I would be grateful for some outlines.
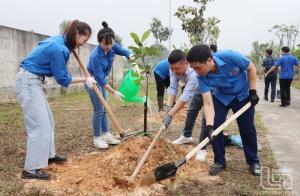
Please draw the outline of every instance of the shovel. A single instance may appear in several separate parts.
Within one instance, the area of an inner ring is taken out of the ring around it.
[[[150,153],[150,152],[154,146],[154,145],[164,129],[164,126],[161,126],[161,127],[153,140],[145,153],[139,163],[132,175],[130,176],[128,180],[126,179],[119,178],[117,177],[113,177],[113,178],[117,184],[122,184],[131,185],[133,182],[137,174],[141,168],[142,164],[143,165],[147,158]]]
[[[195,154],[203,147],[209,142],[209,138],[207,137],[190,152],[182,159],[175,165],[175,164],[176,163],[172,162],[159,166],[153,170],[148,171],[144,176],[141,182],[140,183],[141,186],[148,186],[156,182],[175,176],[178,169],[180,167]],[[248,109],[251,105],[251,103],[249,102],[237,112],[227,120],[215,130],[212,134],[214,136],[218,135],[222,130],[228,126],[231,122],[237,118]]]
[[[109,115],[111,119],[119,133],[121,138],[122,138],[126,135],[125,133],[120,126],[116,119],[107,103],[100,92],[97,86],[95,85],[94,84],[93,88],[104,107],[107,112]],[[74,55],[81,67],[83,71],[86,76],[91,77],[89,73],[81,61],[75,50],[72,50],[72,51]]]

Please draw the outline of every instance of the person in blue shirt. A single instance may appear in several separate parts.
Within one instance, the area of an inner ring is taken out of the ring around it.
[[[112,68],[114,58],[116,54],[127,57],[127,58],[134,59],[133,55],[131,51],[120,46],[115,42],[115,35],[113,30],[109,28],[107,23],[104,20],[102,23],[103,27],[98,33],[97,37],[99,44],[91,53],[89,59],[87,66],[87,70],[89,71],[90,75],[94,77],[97,82],[97,86],[102,95],[106,102],[108,101],[108,91],[112,93],[116,99],[121,101],[124,96],[119,92],[111,87],[107,82],[106,78],[109,74]],[[85,88],[89,95],[91,101],[94,108],[94,112],[92,120],[93,125],[94,143],[95,146],[103,149],[108,148],[108,144],[117,144],[121,142],[113,137],[115,136],[110,134],[109,129],[107,113],[103,105],[94,90],[88,88],[85,84]]]
[[[167,59],[158,63],[154,68],[154,75],[156,83],[157,97],[158,106],[160,114],[163,110],[164,92],[164,90],[168,88],[170,84],[170,68],[168,60]]]
[[[268,94],[270,83],[271,85],[271,102],[274,102],[276,91],[277,73],[277,71],[280,73],[280,70],[279,69],[271,72],[270,73],[269,77],[265,77],[264,99],[268,101]],[[265,54],[266,58],[263,60],[260,71],[259,79],[261,80],[261,76],[263,72],[266,73],[273,67],[276,61],[277,60],[273,57],[272,56],[272,51],[271,49],[267,49],[266,51],[265,49]]]
[[[53,36],[40,42],[34,50],[21,62],[20,69],[15,81],[14,90],[17,100],[22,108],[23,112],[23,117],[24,123],[28,137],[25,163],[21,178],[26,179],[36,179],[49,180],[52,175],[40,169],[47,167],[51,162],[66,162],[67,158],[56,155],[54,141],[54,129],[55,123],[50,108],[43,90],[43,82],[45,77],[54,77],[58,84],[67,87],[73,83],[83,82],[91,88],[96,82],[92,77],[74,77],[68,73],[67,64],[72,50],[78,48],[88,41],[92,32],[90,26],[85,23],[74,19],[61,36]]]
[[[291,99],[290,92],[290,87],[294,77],[294,66],[296,66],[300,69],[300,64],[297,58],[292,55],[289,53],[290,51],[289,47],[285,46],[281,48],[281,51],[282,57],[279,58],[274,65],[265,75],[266,78],[271,77],[272,72],[277,68],[280,66],[281,68],[279,79],[280,86],[281,102],[280,107],[285,107],[290,104]]]
[[[227,114],[230,109],[235,113],[248,103],[250,100],[251,104],[251,107],[238,117],[237,121],[243,145],[244,153],[252,174],[259,176],[261,171],[257,154],[257,135],[254,123],[254,106],[258,103],[259,98],[256,92],[256,69],[253,63],[249,61],[246,57],[236,51],[228,50],[219,51],[216,53],[211,54],[209,47],[206,45],[199,44],[192,47],[187,56],[187,60],[198,75],[197,77],[201,93],[202,93],[204,108],[204,112],[206,120],[206,126],[205,131],[207,135],[212,143],[214,155],[214,164],[210,170],[210,175],[216,175],[226,168],[226,163],[223,132],[212,138],[212,132],[226,121]],[[215,87],[212,94],[209,87]]]

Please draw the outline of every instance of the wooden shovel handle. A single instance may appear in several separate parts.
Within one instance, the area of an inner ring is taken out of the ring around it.
[[[124,133],[122,129],[116,119],[107,103],[100,92],[96,84],[94,84],[93,89],[95,91],[97,95],[104,107],[111,119],[116,128],[120,134],[122,134]],[[83,64],[76,52],[77,51],[73,50],[72,51],[74,55],[81,67],[83,71],[86,76],[91,77],[85,66]]]
[[[129,181],[131,183],[133,182],[137,174],[141,168],[141,167],[144,163],[150,153],[150,152],[154,146],[154,145],[160,136],[163,130],[164,130],[164,126],[161,126],[161,127],[153,140],[145,153],[139,163],[132,175],[130,176]]]
[[[215,130],[212,134],[214,136],[218,135],[221,131],[225,129],[231,122],[237,118],[242,114],[249,108],[250,108],[251,104],[251,103],[249,102],[227,120]],[[186,160],[188,160],[202,148],[209,142],[209,138],[207,137],[199,144],[190,152],[186,155]]]

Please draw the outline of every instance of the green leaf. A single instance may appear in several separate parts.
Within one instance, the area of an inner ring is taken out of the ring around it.
[[[134,80],[135,85],[136,84],[140,84],[141,82],[141,80],[139,78],[138,80]]]
[[[141,42],[143,43],[149,36],[150,34],[150,30],[147,31],[143,34]]]
[[[136,72],[135,72],[130,75],[133,77],[139,77],[139,74]]]
[[[138,63],[139,70],[140,69],[144,69],[144,66]]]
[[[133,39],[135,40],[135,39],[139,40],[139,39],[138,35],[132,32],[130,34]]]

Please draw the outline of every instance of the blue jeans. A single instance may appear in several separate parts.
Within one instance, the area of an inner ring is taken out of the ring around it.
[[[26,156],[24,168],[26,170],[32,170],[44,168],[48,166],[48,159],[55,157],[54,134],[54,129],[55,125],[53,117],[50,108],[43,90],[41,77],[22,68],[20,70],[15,81],[14,92],[19,103],[22,108],[23,112],[23,119],[27,134],[28,135],[27,144]]]
[[[186,116],[185,126],[183,130],[183,136],[186,137],[192,137],[193,129],[198,115],[203,105],[203,101],[202,96],[203,95],[194,93],[194,94],[190,102],[189,107],[187,111]],[[200,143],[204,138],[205,140],[205,135],[204,131],[205,127],[205,119],[203,114],[202,119],[202,121],[200,137]],[[206,146],[202,148],[206,150]],[[204,126],[203,124],[204,122]]]
[[[94,112],[92,120],[93,126],[93,132],[94,136],[99,136],[101,135],[100,132],[109,132],[109,128],[108,121],[107,113],[103,105],[100,100],[95,91],[90,88],[86,85],[84,83],[84,87],[85,89],[88,93],[91,101],[94,108]],[[97,86],[99,90],[106,102],[108,102],[108,91],[104,88],[101,85],[100,87],[97,83]]]
[[[206,136],[205,134],[206,120],[204,114],[204,112],[202,112],[201,128],[200,132],[199,143],[200,143],[204,140]],[[206,144],[201,150],[206,150],[207,146]]]
[[[264,97],[267,98],[268,98],[268,93],[270,84],[271,82],[271,100],[274,100],[275,99],[276,89],[277,74],[276,71],[274,71],[271,73],[266,77],[265,78],[265,82]]]

